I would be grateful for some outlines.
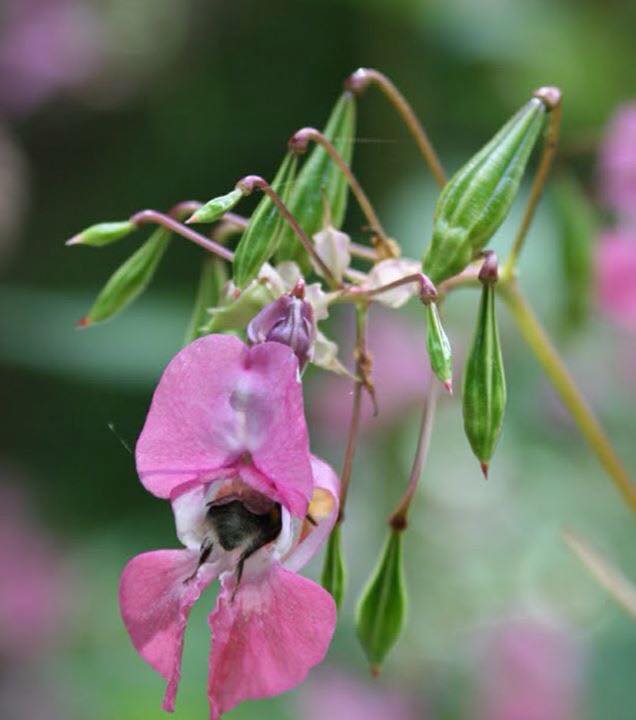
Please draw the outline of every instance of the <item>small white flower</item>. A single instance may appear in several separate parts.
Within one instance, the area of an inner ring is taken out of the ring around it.
[[[351,241],[348,235],[338,230],[332,226],[329,225],[313,235],[314,246],[317,253],[332,273],[335,279],[340,282],[349,266],[351,261],[351,253],[350,251]],[[312,264],[317,274],[323,275],[322,269],[312,260]]]
[[[421,263],[416,260],[408,258],[392,258],[381,261],[374,266],[368,275],[367,282],[362,285],[366,288],[372,289],[386,285],[409,275],[422,272]],[[379,302],[392,308],[398,308],[405,304],[409,299],[419,293],[419,283],[414,281],[376,295],[375,299]]]

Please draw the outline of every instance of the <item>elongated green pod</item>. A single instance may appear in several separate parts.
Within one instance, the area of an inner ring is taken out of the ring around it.
[[[206,334],[206,327],[210,319],[209,310],[219,304],[222,289],[228,278],[226,266],[222,260],[207,254],[202,263],[201,272],[194,305],[184,340],[185,345]]]
[[[152,279],[170,241],[170,233],[162,228],[157,228],[144,244],[119,267],[106,283],[87,315],[80,320],[78,325],[84,327],[110,319],[130,304],[145,290]]]
[[[402,631],[405,623],[407,611],[407,597],[404,573],[402,548],[403,540],[403,532],[392,528],[375,569],[361,595],[356,612],[356,625],[358,637],[370,663],[373,674],[377,674],[385,657],[394,645]]]
[[[67,241],[65,245],[85,245],[95,247],[101,247],[115,242],[127,236],[138,229],[136,225],[129,221],[115,221],[95,224],[85,229]]]
[[[289,200],[289,208],[309,238],[322,229],[325,201],[329,206],[332,226],[341,228],[345,216],[348,191],[347,180],[322,146],[316,145],[311,151],[301,168]],[[356,109],[354,96],[348,91],[341,95],[331,114],[323,133],[327,139],[331,142],[347,164],[351,165],[356,124]],[[279,260],[296,260],[305,268],[309,267],[307,255],[290,228],[286,226],[282,233],[278,255]]]
[[[235,189],[224,195],[213,198],[208,201],[188,218],[187,223],[191,224],[196,223],[204,223],[213,222],[221,218],[224,213],[230,211],[241,199],[245,194],[240,188]]]
[[[544,127],[548,109],[541,99],[534,97],[520,109],[482,149],[450,179],[440,195],[435,209],[432,239],[423,259],[424,271],[436,284],[461,272],[490,240],[508,214],[516,195],[531,152]]]
[[[463,384],[463,414],[465,431],[472,449],[480,463],[485,477],[502,428],[506,401],[506,383],[495,312],[495,293],[494,282],[485,281],[483,285],[475,334],[465,368]]]
[[[341,546],[341,527],[338,523],[332,531],[329,537],[321,577],[321,584],[333,597],[337,608],[340,609],[344,598],[346,583],[346,576]]]
[[[238,288],[243,288],[256,277],[263,264],[271,258],[278,248],[286,223],[269,196],[263,195],[251,218],[248,226],[242,236],[237,246],[233,264],[234,281]],[[272,188],[281,198],[284,204],[288,205],[294,186],[298,161],[297,156],[289,152],[285,157],[272,183]]]
[[[593,286],[593,254],[594,242],[598,229],[598,220],[591,204],[577,180],[571,175],[562,175],[552,183],[552,198],[559,230],[561,283],[563,294],[562,314],[565,325],[571,328],[580,327],[588,317]]]
[[[427,329],[427,348],[432,370],[436,376],[448,391],[452,393],[452,352],[449,340],[445,332],[441,321],[436,303],[431,302],[426,305]]]

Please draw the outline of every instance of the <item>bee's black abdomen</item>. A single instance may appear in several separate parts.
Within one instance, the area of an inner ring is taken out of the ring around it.
[[[276,538],[280,532],[281,528],[280,506],[276,505],[271,512],[259,515],[251,512],[238,500],[233,500],[228,503],[213,505],[208,509],[208,516],[216,533],[220,545],[226,551],[231,551],[248,541],[251,546],[256,542],[258,548]]]

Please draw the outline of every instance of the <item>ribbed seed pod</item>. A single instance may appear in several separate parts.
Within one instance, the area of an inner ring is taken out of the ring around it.
[[[407,607],[407,598],[404,574],[402,546],[404,532],[392,529],[380,556],[378,563],[361,596],[356,613],[356,624],[358,637],[370,663],[372,672],[377,674],[386,655],[394,645],[402,631],[406,619]]]
[[[490,240],[507,215],[518,190],[528,159],[545,123],[547,108],[542,100],[535,97],[523,106],[479,152],[451,178],[440,195],[435,210],[432,239],[423,259],[424,271],[436,284],[461,272]]]
[[[346,581],[346,577],[341,547],[341,537],[340,524],[337,524],[331,532],[327,545],[321,579],[321,584],[333,597],[337,608],[340,609],[344,597]]]
[[[278,248],[286,223],[279,211],[269,196],[264,195],[257,206],[236,248],[233,266],[234,282],[238,288],[244,288],[257,276],[263,264],[273,256]],[[271,185],[273,190],[280,196],[284,204],[288,205],[295,182],[297,163],[297,156],[291,153],[287,153]]]
[[[484,279],[475,334],[465,368],[463,384],[463,406],[464,428],[473,452],[480,462],[483,473],[487,477],[489,463],[494,452],[502,427],[506,401],[506,385],[495,311],[495,288],[493,279]]]
[[[325,201],[329,208],[332,227],[341,228],[346,210],[348,187],[346,179],[322,146],[316,145],[309,154],[297,176],[289,201],[289,208],[309,238],[323,228],[324,209]],[[356,108],[354,96],[349,92],[344,92],[339,98],[323,131],[324,136],[331,142],[347,164],[351,164],[356,124]],[[277,255],[278,260],[296,260],[305,269],[310,268],[307,254],[289,227],[285,226],[282,230],[279,249]]]

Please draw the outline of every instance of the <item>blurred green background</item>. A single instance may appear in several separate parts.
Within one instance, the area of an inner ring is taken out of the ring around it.
[[[636,96],[636,4],[630,1],[460,0],[187,1],[183,0],[2,0],[0,7],[0,233],[0,348],[3,431],[0,437],[1,483],[15,487],[25,496],[34,533],[42,537],[65,604],[54,629],[29,658],[0,657],[0,705],[2,718],[158,718],[163,683],[135,654],[119,621],[117,577],[128,557],[148,549],[177,546],[169,507],[148,495],[137,480],[131,453],[161,369],[180,346],[193,297],[202,252],[185,242],[173,242],[149,292],[113,322],[80,333],[74,327],[107,277],[140,241],[138,237],[102,250],[64,248],[64,240],[94,221],[124,218],[141,207],[167,208],[182,198],[204,199],[225,192],[247,172],[272,177],[291,133],[303,125],[323,126],[347,75],[359,66],[377,67],[389,75],[412,102],[449,170],[457,169],[539,85],[558,84],[564,92],[563,162],[575,173],[592,199],[597,196],[595,148],[616,105]],[[407,629],[374,687],[408,699],[404,717],[503,720],[633,718],[633,688],[636,677],[636,626],[595,584],[564,546],[560,534],[564,525],[580,531],[636,577],[636,531],[632,517],[551,391],[502,307],[499,313],[509,389],[507,420],[488,484],[484,483],[463,435],[459,399],[442,401],[430,456],[405,541],[411,611]],[[305,686],[279,699],[247,704],[229,715],[235,718],[314,718],[331,692],[329,679],[341,672],[367,694],[367,670],[353,630],[353,604],[383,542],[385,517],[405,485],[417,427],[417,409],[404,406],[395,419],[365,433],[356,467],[344,537],[349,574],[349,592],[328,660],[331,676],[315,672]],[[564,324],[559,225],[549,198],[541,206],[522,261],[522,283],[630,469],[635,467],[636,342],[593,309],[586,325],[574,332]],[[361,97],[353,166],[389,230],[410,256],[418,257],[428,242],[436,189],[410,138],[377,90]],[[212,590],[192,613],[176,719],[206,718],[207,614],[214,600]],[[343,438],[330,433],[313,406],[328,378],[312,370],[307,389],[307,411],[315,451],[340,467]],[[447,326],[460,357],[470,337],[478,295],[465,291],[447,303]],[[402,313],[412,339],[419,336],[424,373],[424,318],[415,303]],[[529,688],[549,699],[561,692],[568,698],[542,714],[521,698]],[[483,697],[511,691],[521,704],[497,716]],[[502,651],[500,633],[522,625],[533,638]],[[363,219],[352,204],[345,226],[355,240],[364,241]],[[506,248],[523,205],[520,200],[495,243]],[[334,334],[350,330],[346,307],[335,319]],[[21,573],[3,572],[0,583],[22,583]],[[371,717],[352,709],[347,717]]]

